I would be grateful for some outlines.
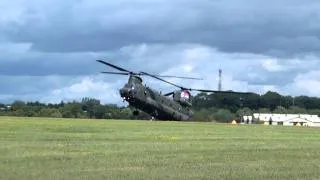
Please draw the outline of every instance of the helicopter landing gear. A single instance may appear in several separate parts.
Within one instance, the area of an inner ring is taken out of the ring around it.
[[[157,119],[158,115],[159,115],[157,110],[155,110],[151,115],[151,120],[150,118],[151,121],[155,120],[156,117]]]
[[[133,115],[136,116],[138,116],[140,112],[138,110],[134,110],[136,111],[133,111]]]

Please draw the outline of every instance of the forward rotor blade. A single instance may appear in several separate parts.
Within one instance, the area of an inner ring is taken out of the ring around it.
[[[176,76],[162,75],[156,75],[154,76],[165,78],[174,78],[185,79],[200,80],[205,80],[201,78],[188,77]]]
[[[165,80],[154,75],[144,72],[140,72],[142,75],[146,75],[154,78],[169,84],[179,88],[182,89],[187,89],[183,87],[178,85]]]
[[[132,73],[130,71],[117,66],[107,62],[101,60],[97,60],[97,62],[99,62],[103,64],[116,69],[120,71],[125,72]]]
[[[124,72],[100,72],[104,74],[109,74],[122,75],[130,75],[130,73]]]
[[[169,96],[174,94],[174,92],[172,92],[164,94],[164,96]]]

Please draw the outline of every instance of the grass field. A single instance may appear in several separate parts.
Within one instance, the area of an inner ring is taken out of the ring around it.
[[[31,118],[16,118],[0,117],[0,179],[32,180],[39,179],[137,179],[261,179],[320,179],[320,128],[294,127],[274,127],[258,125],[252,126],[243,126],[224,124],[135,121],[71,120]]]

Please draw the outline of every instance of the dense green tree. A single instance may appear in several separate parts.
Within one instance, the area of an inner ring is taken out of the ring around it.
[[[278,114],[287,114],[288,112],[288,110],[282,106],[278,106],[273,112],[273,113]]]
[[[293,114],[307,114],[308,112],[305,108],[294,106],[290,106],[288,110],[288,113]]]
[[[26,106],[22,109],[24,113],[24,115],[22,116],[29,117],[37,117],[39,112],[39,108],[35,106],[35,107],[30,106]]]
[[[238,117],[247,116],[252,116],[253,115],[253,111],[251,109],[247,107],[240,109],[236,112],[236,114]]]
[[[91,118],[95,117],[97,119],[104,119],[108,118],[107,111],[107,106],[100,105],[97,105],[93,106]]]
[[[18,101],[14,101],[11,106],[11,108],[13,111],[22,110],[26,105],[27,104],[23,101],[17,100]]]
[[[266,108],[260,108],[258,111],[258,113],[271,113],[270,109]]]
[[[195,111],[194,113],[193,120],[196,121],[207,121],[205,122],[213,121],[214,119],[213,115],[217,110],[214,108],[207,109],[203,108],[203,109]]]
[[[133,113],[132,109],[131,109],[128,107],[122,107],[119,109],[119,113],[122,119],[133,119],[134,117],[133,118]]]
[[[241,100],[242,104],[241,103],[241,108],[246,107],[253,110],[258,110],[260,107],[260,103],[261,99],[260,95],[252,93],[248,94],[240,95],[241,96]]]
[[[69,103],[65,104],[61,109],[60,107],[60,111],[61,113],[63,118],[85,118],[86,116],[82,109],[82,105],[81,103],[73,102],[71,103]]]
[[[194,97],[192,99],[193,107],[195,110],[199,110],[203,108],[209,107],[209,103],[211,100],[209,96],[208,97],[207,93],[200,93],[198,94]]]
[[[282,96],[280,100],[280,106],[281,106],[287,109],[291,106],[293,106],[294,102],[294,101],[293,97],[289,96]]]
[[[320,116],[320,109],[310,109],[312,110],[308,110],[308,113],[313,115],[317,115]]]
[[[271,110],[272,112],[277,107],[281,105],[281,95],[275,92],[268,91],[267,93],[261,96],[261,100],[260,104],[261,108],[267,108]]]
[[[26,106],[39,107],[46,107],[46,104],[38,102],[39,101],[34,101],[36,102],[28,102],[27,101]]]
[[[81,104],[82,102],[82,110],[88,113],[89,118],[95,118],[102,119],[104,115],[103,114],[101,111],[105,111],[101,109],[103,109],[103,107],[101,107],[100,100],[94,99],[95,98],[91,98],[85,97],[87,98],[83,98]]]

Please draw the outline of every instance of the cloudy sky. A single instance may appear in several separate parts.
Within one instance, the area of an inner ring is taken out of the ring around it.
[[[248,91],[263,93],[269,90],[277,91],[286,95],[297,95],[320,96],[320,2],[316,0],[271,0],[267,1],[261,0],[132,0],[10,0],[1,0],[0,5],[0,102],[9,102],[16,100],[51,102],[58,102],[62,100],[78,100],[84,97],[92,97],[101,99],[103,103],[121,103],[118,91],[126,81],[127,77],[99,74],[100,71],[113,70],[96,62],[95,59],[102,59],[129,69],[159,74],[203,77],[204,81],[190,81],[172,80],[182,85],[197,88],[217,89],[218,68],[223,69],[223,90]],[[155,88],[169,91],[175,88],[146,77],[145,83]]]

